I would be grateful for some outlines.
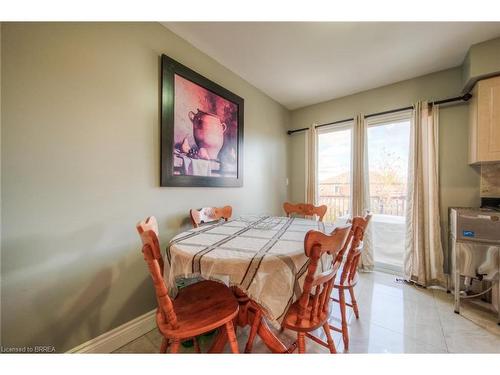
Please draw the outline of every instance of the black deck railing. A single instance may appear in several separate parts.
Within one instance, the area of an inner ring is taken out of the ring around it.
[[[406,195],[396,195],[387,197],[373,196],[370,197],[370,211],[374,214],[382,214],[387,215],[402,216],[405,214],[406,206]],[[340,195],[320,195],[319,202],[322,205],[327,205],[328,209],[325,219],[327,221],[333,221],[339,217],[348,216],[350,213],[350,196]]]

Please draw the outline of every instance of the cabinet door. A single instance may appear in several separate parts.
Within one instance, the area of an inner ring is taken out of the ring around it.
[[[489,78],[478,82],[477,114],[478,118],[477,127],[478,132],[477,147],[478,161],[500,161],[500,77]]]

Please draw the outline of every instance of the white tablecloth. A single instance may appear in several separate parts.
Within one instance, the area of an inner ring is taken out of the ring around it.
[[[305,255],[303,242],[306,233],[311,229],[330,232],[335,228],[333,224],[298,218],[259,216],[246,216],[193,229],[179,234],[173,238],[167,249],[165,269],[165,278],[172,294],[176,292],[176,280],[181,277],[200,276],[205,279],[214,279],[239,288],[262,307],[264,312],[271,323],[278,326],[289,307],[300,296],[307,269],[308,259]],[[317,272],[322,272],[331,267],[331,256],[325,255]]]

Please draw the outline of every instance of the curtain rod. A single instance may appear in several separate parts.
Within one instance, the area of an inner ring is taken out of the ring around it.
[[[465,94],[466,95],[445,99],[431,102],[432,105],[437,105],[449,103],[459,101],[468,101],[473,96],[469,93]],[[368,118],[376,116],[394,113],[403,111],[413,109],[413,106],[405,107],[386,111],[365,115],[364,118]],[[320,128],[326,126],[338,124],[345,122],[352,121],[355,119],[350,117],[349,119],[341,120],[323,124],[316,125],[315,128]],[[308,130],[310,128],[299,128],[301,129],[289,130],[288,129],[287,134],[290,135],[294,133]]]

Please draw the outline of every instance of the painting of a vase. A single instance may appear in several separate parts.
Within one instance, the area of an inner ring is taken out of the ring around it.
[[[162,59],[162,119],[161,178],[162,186],[242,186],[243,110],[243,99],[164,55]]]
[[[215,114],[205,112],[198,109],[197,113],[190,111],[188,115],[193,125],[193,134],[196,144],[200,150],[204,150],[200,156],[201,158],[206,159],[217,160],[220,151],[224,142],[224,133],[228,127],[221,121],[220,117]]]

